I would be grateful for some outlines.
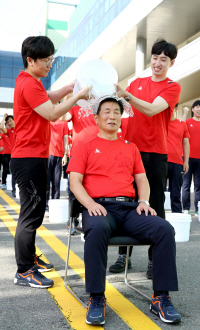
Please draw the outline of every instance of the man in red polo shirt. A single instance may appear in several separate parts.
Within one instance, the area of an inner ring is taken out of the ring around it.
[[[67,122],[64,122],[59,119],[55,122],[50,122],[51,131],[51,135],[49,148],[48,169],[48,176],[46,196],[46,208],[45,215],[48,215],[49,207],[48,209],[48,204],[50,192],[50,181],[52,184],[52,199],[60,199],[60,183],[62,171],[62,166],[66,165],[67,161],[68,138],[68,127]]]
[[[171,116],[171,120],[168,127],[167,147],[168,151],[168,157],[167,170],[168,168],[167,177],[169,180],[169,187],[171,203],[171,208],[172,212],[178,213],[182,213],[181,196],[181,189],[183,181],[183,175],[187,174],[189,167],[189,152],[190,148],[189,143],[189,137],[190,137],[187,126],[185,122],[177,119],[176,118],[175,114],[178,109],[178,103],[175,107],[174,111]],[[185,158],[183,162],[182,155]]]
[[[200,135],[200,100],[196,100],[192,105],[192,109],[193,117],[186,120],[186,122],[189,132],[190,136],[189,140],[190,146],[189,165],[189,169],[188,173],[184,176],[183,180],[182,193],[182,198],[183,208],[185,213],[189,213],[190,208],[191,204],[190,199],[190,188],[193,175],[194,179],[194,199],[195,211],[195,215],[198,216],[198,201],[200,201],[200,149],[199,145]]]
[[[168,69],[173,66],[177,55],[177,50],[176,46],[161,39],[156,41],[152,47],[151,56],[151,61],[152,77],[138,78],[131,82],[130,86],[127,87],[126,91],[121,88],[117,85],[118,93],[118,97],[124,97],[132,105],[134,116],[129,118],[125,135],[122,135],[124,139],[128,140],[136,144],[140,152],[150,186],[150,204],[156,211],[159,217],[165,218],[165,212],[164,208],[165,194],[164,194],[167,172],[167,139],[168,127],[174,107],[178,102],[181,90],[180,85],[167,77]],[[120,260],[109,270],[114,271],[123,271],[125,266],[125,259],[123,258],[126,254],[126,248],[119,248]],[[149,263],[147,273],[147,278],[152,278],[152,268],[151,251],[149,251]]]
[[[0,127],[4,134],[4,137],[3,137],[5,144],[6,147],[4,151],[3,162],[4,163],[3,168],[4,168],[3,173],[3,180],[2,189],[6,189],[6,180],[7,176],[10,172],[10,164],[11,154],[15,144],[14,127],[15,129],[14,117],[5,113],[1,123]],[[15,182],[13,174],[12,177],[12,196],[15,197]],[[9,142],[8,144],[8,140],[9,138]]]
[[[124,110],[121,100],[115,97],[105,97],[100,100],[96,108],[95,119],[99,129],[99,133],[88,137],[78,143],[74,150],[68,166],[68,172],[70,172],[70,188],[83,207],[82,217],[85,241],[84,254],[86,286],[86,291],[90,293],[89,306],[85,323],[93,325],[101,325],[105,323],[105,309],[106,301],[104,293],[107,262],[107,249],[111,235],[117,230],[124,231],[130,235],[143,241],[148,242],[153,245],[153,257],[155,263],[153,281],[154,294],[152,296],[150,308],[151,312],[159,316],[164,323],[178,323],[182,319],[170,301],[169,290],[178,291],[175,257],[175,247],[174,230],[168,221],[156,216],[156,212],[149,206],[149,186],[139,151],[136,145],[117,137],[117,133],[121,123],[121,116]],[[135,191],[133,184],[134,180],[137,186],[139,201],[134,203]]]

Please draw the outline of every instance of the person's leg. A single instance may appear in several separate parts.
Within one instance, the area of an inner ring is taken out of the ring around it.
[[[108,211],[108,216],[90,216],[87,210],[83,207],[82,219],[84,232],[85,242],[84,251],[85,273],[86,291],[90,293],[103,293],[105,290],[105,282],[107,262],[107,251],[110,238],[111,234],[116,228],[116,223],[114,219]]]
[[[138,239],[147,243],[152,244],[153,270],[153,290],[174,291],[178,291],[178,285],[176,267],[176,253],[175,234],[174,229],[169,222],[159,217],[150,215],[146,216],[142,211],[142,215],[138,215],[136,210],[133,209],[128,212],[126,216],[123,228],[129,234]]]
[[[172,212],[177,213],[182,213],[181,196],[181,188],[183,180],[183,176],[182,172],[183,170],[183,166],[180,164],[172,163],[168,163],[169,166],[171,170],[171,175],[169,187],[171,203],[171,208]]]
[[[194,164],[194,160],[193,158],[189,158],[189,170],[187,174],[183,176],[182,194],[182,198],[183,210],[190,210],[190,189],[192,180],[193,168]]]
[[[200,201],[200,159],[195,159],[194,176],[194,200],[195,212],[198,212],[198,201]]]
[[[164,208],[165,196],[164,192],[167,175],[167,155],[163,154],[141,152],[141,156],[149,183],[150,187],[150,197],[149,202],[151,207],[156,210],[158,216],[164,219],[165,219],[165,212]]]
[[[63,158],[54,156],[54,167],[52,183],[52,199],[59,199],[60,197],[60,185],[62,170],[62,159]]]
[[[49,155],[48,162],[47,180],[46,198],[46,210],[48,210],[48,205],[50,193],[50,182],[52,181],[53,165],[53,157],[55,156]]]
[[[20,197],[20,204],[21,206],[20,213],[16,230],[15,241],[15,252],[18,269],[18,273],[23,273],[25,272],[34,266],[35,256],[35,242],[36,230],[42,223],[45,211],[46,197],[47,171],[47,159],[33,158],[13,158],[11,161],[11,168],[16,181],[19,187]]]
[[[5,185],[6,185],[6,183],[7,173],[8,175],[10,171],[9,168],[10,158],[10,154],[4,154],[3,157],[3,169],[2,180],[2,184]]]

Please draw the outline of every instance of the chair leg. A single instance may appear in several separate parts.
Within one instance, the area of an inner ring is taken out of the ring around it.
[[[127,246],[126,262],[125,269],[125,284],[130,288],[139,294],[143,296],[147,299],[151,301],[151,298],[146,295],[137,289],[132,285],[131,286],[128,282],[127,276],[128,272],[128,264],[129,254],[130,246]]]
[[[65,287],[69,293],[70,292],[73,296],[74,298],[82,304],[83,308],[87,309],[88,306],[87,305],[83,303],[83,301],[78,298],[75,294],[69,287],[67,283],[68,268],[69,256],[70,248],[71,238],[71,234],[72,224],[73,218],[70,217],[69,230],[68,241],[67,252],[66,263],[65,270],[64,283]]]

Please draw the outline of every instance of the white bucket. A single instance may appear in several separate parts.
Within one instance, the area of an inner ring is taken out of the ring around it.
[[[67,178],[61,178],[60,185],[60,191],[66,191],[67,187]]]
[[[10,174],[7,175],[7,180],[6,181],[7,185],[6,189],[8,190],[12,190],[12,175]]]
[[[49,202],[49,222],[54,223],[63,223],[68,222],[68,200],[64,199],[50,199]]]
[[[198,219],[200,222],[200,201],[198,201]]]
[[[190,227],[191,220],[191,216],[190,214],[178,213],[166,213],[166,220],[170,222],[170,224],[174,227],[175,231],[175,241],[178,242],[185,242],[189,241]]]
[[[170,192],[166,191],[165,192],[165,198],[164,209],[166,210],[170,210],[171,208],[171,207]]]
[[[20,199],[19,194],[19,188],[17,183],[16,185],[16,199]]]

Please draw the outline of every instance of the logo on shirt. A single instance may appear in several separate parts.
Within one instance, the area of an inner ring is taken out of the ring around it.
[[[193,127],[193,124],[189,125],[192,127]]]
[[[141,85],[138,89],[138,90],[142,90],[142,86]]]
[[[101,153],[97,147],[95,153]]]

